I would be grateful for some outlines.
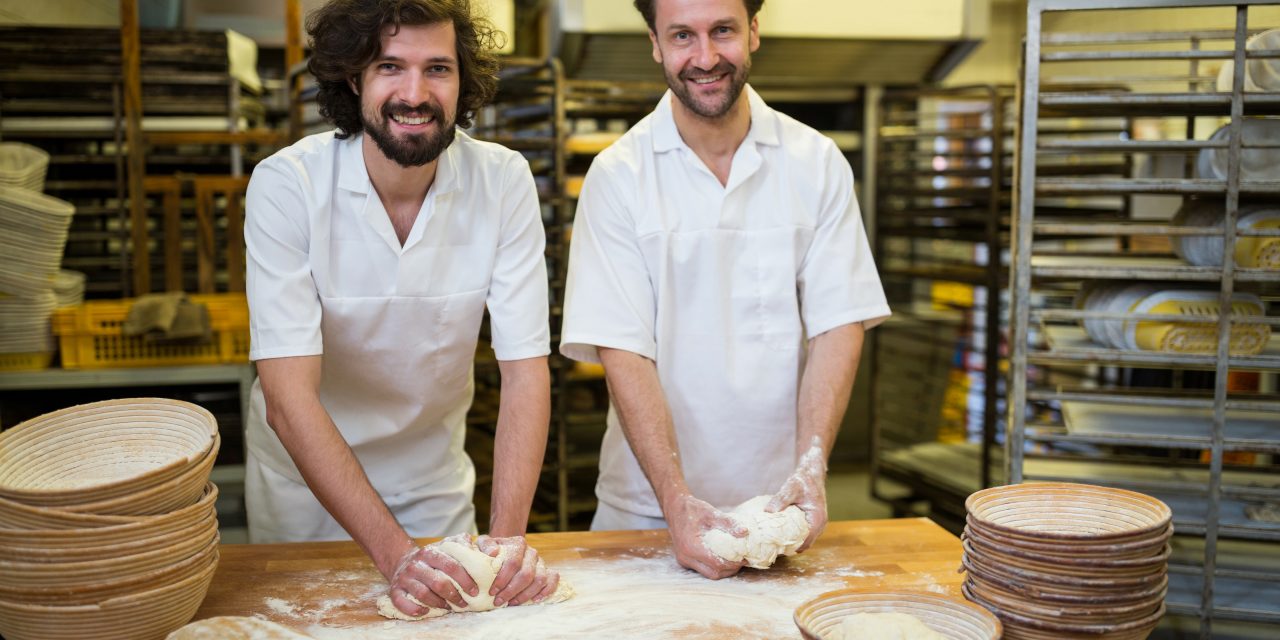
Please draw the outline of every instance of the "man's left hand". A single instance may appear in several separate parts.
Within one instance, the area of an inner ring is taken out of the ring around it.
[[[775,513],[781,511],[791,505],[795,505],[803,511],[809,526],[809,533],[804,542],[796,552],[802,552],[811,546],[827,525],[827,512],[825,492],[825,465],[821,464],[821,458],[809,460],[810,456],[806,456],[797,467],[795,471],[785,482],[766,507],[765,512]]]
[[[540,602],[555,593],[560,575],[556,572],[548,569],[538,556],[537,551],[528,546],[523,536],[495,537],[484,535],[477,538],[477,547],[483,552],[496,558],[506,549],[506,558],[489,591],[494,597],[494,605],[499,606],[506,604],[513,606],[531,602]]]

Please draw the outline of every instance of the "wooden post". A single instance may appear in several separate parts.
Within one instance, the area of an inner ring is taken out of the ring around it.
[[[197,239],[197,290],[201,293],[212,293],[217,291],[218,248],[220,244],[216,242],[217,223],[220,199],[225,198],[225,210],[226,230],[224,239],[227,276],[227,290],[231,292],[243,292],[245,288],[245,251],[243,235],[243,214],[244,198],[249,179],[243,176],[197,176],[191,178],[196,203]]]
[[[182,184],[178,177],[148,177],[145,182],[146,193],[160,196],[163,203],[163,229],[164,279],[166,291],[184,291],[181,226],[181,206]]]
[[[131,240],[133,256],[133,280],[132,295],[142,295],[150,292],[150,261],[146,203],[144,186],[145,164],[143,134],[141,129],[142,109],[140,58],[140,38],[137,0],[120,0],[122,65],[127,156],[127,189],[130,211]]]
[[[194,192],[196,204],[196,218],[197,234],[196,238],[197,262],[197,292],[202,293],[212,293],[216,291],[215,277],[216,273],[214,192],[205,181],[196,178]]]
[[[303,60],[302,19],[301,0],[285,0],[285,80],[289,80],[289,72]],[[302,138],[302,109],[301,104],[297,98],[302,85],[300,76],[287,86],[290,107],[289,132],[290,143]]]

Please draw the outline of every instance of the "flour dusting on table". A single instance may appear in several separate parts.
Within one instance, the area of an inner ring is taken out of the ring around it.
[[[772,638],[793,636],[796,631],[791,617],[796,606],[821,593],[846,586],[840,575],[771,576],[745,575],[713,582],[680,567],[670,555],[650,558],[586,559],[556,563],[563,577],[573,583],[579,595],[569,601],[552,605],[508,608],[483,613],[451,615],[417,622],[374,623],[354,628],[329,627],[321,621],[306,628],[305,632],[320,640],[471,638],[485,640],[619,637],[623,638],[719,637]]]

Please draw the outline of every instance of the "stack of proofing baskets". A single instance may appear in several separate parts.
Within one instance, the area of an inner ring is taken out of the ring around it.
[[[46,152],[26,144],[6,142],[0,144],[0,254],[5,258],[0,264],[0,345],[0,370],[40,369],[49,366],[53,350],[49,319],[59,302],[55,290],[68,231],[75,209],[71,204],[41,193],[50,156]]]
[[[967,598],[993,612],[1003,622],[1004,638],[1045,640],[1078,639],[1141,640],[1147,637],[1164,614],[1172,514],[1164,502],[1136,492],[1072,483],[1030,483],[981,490],[966,500],[967,518],[963,543],[966,580],[962,588]]]
[[[209,412],[191,403],[162,399],[127,399],[81,405],[41,416],[0,433],[0,635],[9,640],[109,639],[132,640],[159,639],[188,622],[202,602],[217,565],[219,536],[215,507],[217,489],[208,480],[220,443],[215,419]]]

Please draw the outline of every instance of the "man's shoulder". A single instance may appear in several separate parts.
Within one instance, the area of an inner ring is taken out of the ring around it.
[[[462,130],[458,130],[454,142],[451,147],[454,151],[462,156],[464,162],[485,165],[489,164],[504,165],[514,162],[518,164],[525,161],[523,155],[499,143],[474,138]]]
[[[596,155],[591,164],[591,168],[602,175],[619,176],[628,176],[643,169],[645,156],[653,153],[653,113],[647,115],[616,140]]]
[[[277,151],[261,162],[258,166],[267,166],[279,169],[291,166],[300,169],[305,169],[313,165],[317,162],[331,161],[345,144],[355,142],[355,137],[340,139],[336,136],[336,129],[307,136],[284,148]]]
[[[788,154],[801,160],[821,164],[829,160],[830,156],[828,152],[836,149],[835,143],[831,138],[814,128],[790,116],[775,109],[771,109],[775,117],[778,137],[782,147]]]

